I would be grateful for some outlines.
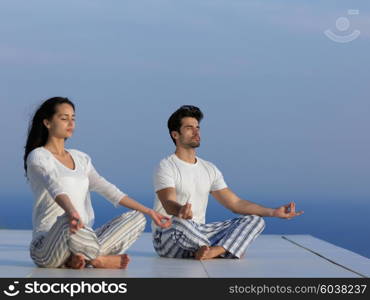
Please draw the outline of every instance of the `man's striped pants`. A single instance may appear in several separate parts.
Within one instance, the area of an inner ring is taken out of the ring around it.
[[[157,227],[153,233],[153,246],[159,256],[173,258],[190,258],[194,257],[195,253],[200,247],[205,245],[212,246],[222,246],[227,252],[220,257],[229,258],[239,258],[243,257],[248,247],[252,242],[263,230],[265,226],[265,222],[261,217],[254,215],[247,215],[220,222],[215,222],[207,224],[201,224],[191,220],[187,220],[176,217],[172,217],[172,227],[165,229]]]
[[[40,267],[51,268],[63,267],[71,254],[81,253],[89,260],[95,259],[99,256],[120,254],[127,250],[137,239],[145,228],[146,220],[143,214],[137,211],[131,211],[118,216],[94,231],[86,225],[75,233],[71,234],[69,230],[69,220],[66,214],[59,216],[54,224],[47,233],[36,238],[30,243],[30,255],[35,264]]]

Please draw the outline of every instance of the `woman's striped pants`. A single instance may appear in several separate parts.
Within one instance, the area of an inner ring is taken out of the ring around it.
[[[153,232],[153,244],[156,251],[159,256],[173,258],[189,258],[194,257],[195,252],[202,246],[206,245],[211,246],[222,246],[227,252],[220,257],[229,258],[240,258],[244,256],[247,248],[252,242],[263,230],[265,226],[264,220],[260,217],[255,215],[247,215],[221,222],[215,222],[207,224],[201,224],[191,220],[187,220],[176,217],[172,217],[172,226],[166,229],[158,228]]]
[[[84,228],[79,229],[76,233],[71,234],[69,230],[69,220],[66,214],[59,216],[54,224],[47,233],[36,238],[31,242],[30,249],[30,255],[35,264],[40,267],[51,268],[63,267],[70,255],[79,253],[84,255],[89,261],[99,256],[120,254],[127,250],[143,231],[145,227],[146,220],[143,214],[137,211],[130,211],[119,216],[113,219],[95,231],[85,225]]]

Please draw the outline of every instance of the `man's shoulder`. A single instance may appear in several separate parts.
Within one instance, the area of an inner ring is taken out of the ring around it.
[[[172,159],[171,158],[172,155],[168,155],[170,156],[165,157],[159,161],[159,162],[156,166],[154,172],[154,174],[158,174],[157,175],[163,172],[167,173],[168,172],[174,172],[172,171],[176,168]]]
[[[197,156],[197,160],[199,161],[199,164],[209,169],[217,169],[216,165],[213,163],[207,160],[201,158]]]
[[[173,155],[175,154],[170,154],[172,155],[169,155],[161,159],[158,165],[160,167],[169,167],[173,166],[174,162]]]

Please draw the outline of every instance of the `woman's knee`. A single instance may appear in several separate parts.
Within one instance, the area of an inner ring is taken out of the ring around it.
[[[126,219],[129,218],[137,220],[137,221],[146,222],[146,219],[144,214],[136,210],[133,210],[122,214],[121,217],[122,219]]]
[[[146,219],[144,214],[138,211],[131,211],[121,215],[121,218],[124,219],[130,219],[130,223],[132,224],[133,222],[136,226],[135,227],[137,231],[142,232],[144,231],[146,223]]]
[[[144,231],[146,223],[146,219],[144,214],[138,211],[135,211],[134,214],[136,222],[139,224],[139,229],[140,227],[141,231]]]
[[[53,258],[55,259],[44,260],[38,259],[34,257],[33,258],[31,254],[31,258],[35,265],[40,268],[59,268],[63,266],[65,262],[65,260],[61,261],[62,260]]]
[[[60,264],[50,263],[46,264],[35,264],[40,268],[60,268],[62,267],[64,263]]]

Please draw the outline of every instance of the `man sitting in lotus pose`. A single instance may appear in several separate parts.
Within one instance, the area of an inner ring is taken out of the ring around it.
[[[168,121],[169,133],[176,146],[175,153],[161,160],[154,176],[154,184],[156,195],[154,210],[166,216],[172,216],[172,226],[168,228],[161,228],[152,221],[153,239],[153,244],[157,254],[163,257],[178,258],[194,258],[200,260],[219,257],[228,258],[242,258],[247,248],[258,235],[262,232],[265,227],[263,217],[276,217],[289,219],[301,215],[303,211],[295,212],[295,206],[293,202],[275,209],[261,206],[250,201],[241,199],[227,187],[222,174],[215,165],[196,156],[196,148],[200,146],[200,129],[199,124],[203,117],[203,113],[196,107],[187,105],[181,107],[172,114]],[[233,212],[242,216],[229,220],[205,224],[205,217],[209,193],[219,201],[225,207]]]

